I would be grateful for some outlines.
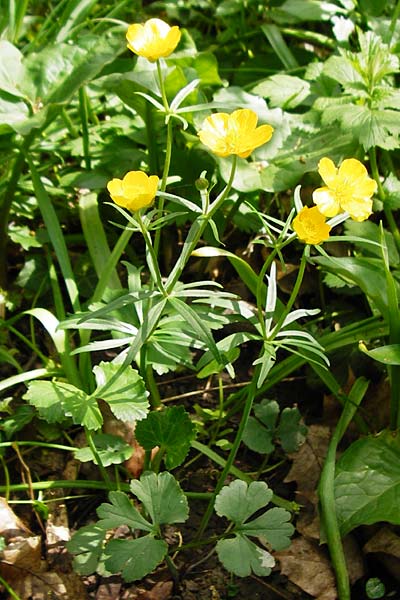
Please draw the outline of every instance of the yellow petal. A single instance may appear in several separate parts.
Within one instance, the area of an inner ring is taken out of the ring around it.
[[[362,197],[369,197],[369,198],[373,196],[377,190],[377,183],[375,180],[368,177],[365,177],[357,182],[357,190],[356,195]]]
[[[272,126],[265,124],[257,127],[251,137],[251,144],[254,149],[264,144],[270,140],[272,136],[274,130]]]
[[[130,171],[124,176],[122,181],[124,187],[133,187],[138,188],[143,187],[147,187],[148,181],[148,176],[144,172],[140,171]]]
[[[123,191],[122,190],[122,182],[120,179],[114,178],[107,183],[107,188],[111,196],[116,195],[114,196],[122,195]]]
[[[301,241],[308,244],[319,244],[329,238],[329,234],[331,227],[326,223],[323,215],[319,211],[317,206],[311,208],[305,207],[300,211],[293,221],[292,226]]]
[[[324,216],[328,217],[332,217],[337,215],[340,209],[340,205],[336,198],[335,194],[327,187],[323,187],[315,190],[312,195],[314,203],[317,205],[318,209]]]
[[[252,130],[256,128],[258,118],[256,113],[250,109],[239,109],[230,114],[230,120],[232,124],[237,130],[241,131],[245,131]]]
[[[318,170],[321,177],[326,185],[328,186],[334,182],[337,176],[337,170],[332,160],[325,157],[320,160],[318,164]]]
[[[345,159],[341,164],[338,171],[338,174],[340,178],[350,182],[360,178],[368,177],[368,173],[366,168],[361,162],[356,159]]]
[[[351,218],[356,221],[360,222],[366,220],[372,213],[372,207],[373,203],[370,198],[357,198],[353,197],[341,202],[341,206],[344,211],[348,212]]]

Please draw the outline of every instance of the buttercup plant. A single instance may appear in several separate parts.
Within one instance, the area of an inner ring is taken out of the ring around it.
[[[270,388],[308,364],[344,407],[331,441],[319,489],[324,530],[337,577],[339,600],[350,600],[350,589],[341,538],[356,525],[385,518],[378,500],[371,511],[357,505],[357,494],[346,503],[346,482],[361,464],[351,446],[344,452],[345,460],[336,464],[336,449],[352,418],[366,435],[369,427],[355,413],[369,386],[364,377],[357,377],[349,393],[344,393],[330,364],[331,351],[360,341],[384,336],[390,328],[389,349],[361,347],[373,358],[389,352],[392,389],[391,424],[394,431],[400,423],[400,376],[397,274],[398,262],[391,238],[371,220],[374,193],[384,205],[391,185],[380,176],[377,153],[368,145],[371,177],[362,161],[362,146],[340,140],[332,128],[304,148],[317,117],[301,121],[318,87],[311,67],[299,90],[299,77],[278,74],[245,89],[224,85],[218,72],[217,57],[209,50],[197,51],[187,23],[181,46],[181,29],[156,17],[118,31],[118,40],[107,31],[98,46],[105,63],[125,65],[102,86],[104,72],[93,87],[86,74],[98,62],[97,49],[89,51],[79,90],[79,119],[62,104],[67,83],[56,92],[42,128],[57,114],[71,137],[82,130],[83,170],[73,184],[78,185],[76,208],[67,185],[55,204],[50,199],[51,168],[41,177],[40,153],[58,149],[66,165],[79,163],[60,147],[61,133],[54,122],[42,148],[37,130],[41,110],[15,131],[21,136],[31,127],[15,161],[7,189],[6,213],[9,209],[26,159],[51,250],[46,257],[55,313],[39,306],[40,294],[34,297],[34,308],[21,314],[40,321],[52,338],[56,354],[49,359],[24,333],[19,336],[45,367],[24,373],[13,355],[19,373],[0,384],[2,389],[26,383],[22,416],[0,425],[1,447],[14,445],[13,435],[33,416],[64,433],[69,445],[58,445],[59,451],[72,452],[78,461],[96,463],[101,480],[75,480],[69,487],[102,490],[109,496],[97,509],[98,521],[77,531],[69,545],[77,572],[85,576],[105,568],[128,582],[142,579],[164,560],[177,587],[180,580],[178,551],[210,545],[226,569],[236,576],[269,576],[275,563],[273,551],[286,549],[293,533],[292,514],[299,506],[276,495],[261,478],[300,446],[308,430],[301,418],[303,398],[294,409],[264,397]],[[332,331],[333,316],[319,310],[318,296],[307,309],[301,291],[306,272],[316,265],[365,289],[375,316]],[[186,491],[182,475],[201,454],[222,468],[213,485],[209,480],[204,491]],[[69,260],[66,216],[72,219],[73,209],[78,212],[87,249],[84,268]],[[208,258],[227,259],[240,280],[239,293],[225,290],[214,267],[209,281],[197,275]],[[194,499],[205,507],[196,535],[176,544],[164,527],[186,522]],[[190,400],[199,388],[198,379],[216,377],[219,400],[197,410],[211,419],[193,418]],[[167,398],[162,376],[182,372],[197,376],[195,390]],[[242,442],[265,456],[257,472],[242,472],[236,459]],[[3,461],[6,495],[25,488],[32,494],[66,482],[43,482],[38,479],[18,487],[9,484],[8,461]],[[374,257],[329,257],[329,244],[343,242],[361,252],[372,247]],[[14,72],[0,91],[0,109],[4,109],[2,93],[15,95],[14,105],[20,105],[23,86]],[[300,197],[301,175],[318,170],[324,184]],[[292,283],[285,289],[280,276],[287,268],[287,256],[298,259]],[[29,68],[30,63],[6,42],[6,62]],[[397,437],[388,433],[372,441],[393,453]],[[278,48],[275,26],[263,22],[262,30],[274,49]],[[210,531],[212,513],[229,520],[224,531]],[[75,449],[72,437],[80,427],[85,433],[86,447]],[[73,175],[54,162],[53,167],[62,182]],[[126,60],[114,61],[123,50],[133,65],[133,73],[126,73]],[[72,45],[60,43],[57,49],[68,62]],[[127,527],[126,539],[113,539],[113,528]],[[339,57],[333,57],[325,74],[331,76]],[[99,197],[107,206],[99,206],[94,185],[103,186]],[[102,107],[102,118],[95,122],[96,100]],[[104,140],[115,134],[117,143],[109,149]],[[298,101],[302,109],[294,120],[288,111],[296,109]],[[16,201],[16,220],[26,206]],[[5,325],[14,336],[14,316]],[[12,239],[33,240],[18,231]],[[22,199],[28,188],[26,180],[20,190]],[[291,61],[280,47],[280,59]],[[237,361],[241,351],[249,361]],[[247,254],[240,250],[246,237]],[[353,73],[348,89],[358,78]],[[248,436],[259,434],[256,444]],[[230,385],[236,391],[225,397]]]

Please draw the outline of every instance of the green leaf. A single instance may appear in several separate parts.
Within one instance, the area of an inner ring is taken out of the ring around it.
[[[386,345],[368,350],[364,344],[360,342],[359,349],[373,359],[384,364],[391,365],[400,365],[400,344],[392,344]]]
[[[21,405],[16,407],[12,415],[1,418],[0,425],[0,431],[4,432],[6,440],[12,440],[17,432],[21,430],[26,425],[31,422],[35,415],[34,409],[28,405]]]
[[[400,433],[385,430],[378,435],[366,437],[355,442],[343,453],[336,466],[335,489],[336,509],[342,537],[359,525],[369,525],[380,521],[384,521],[398,525],[400,524],[400,513],[398,509],[398,501],[400,493]]]
[[[151,450],[156,446],[160,447],[159,452],[165,453],[164,459],[166,467],[170,469],[174,468],[183,462],[190,448],[191,441],[195,438],[195,427],[183,407],[169,407],[160,412],[153,412],[149,413],[146,419],[138,422],[135,430],[135,434],[138,442],[147,450]]]
[[[280,10],[286,12],[300,22],[313,20],[317,21],[330,19],[332,15],[337,14],[344,13],[345,11],[336,5],[330,2],[317,0],[287,0],[280,6]]]
[[[371,257],[365,258],[360,257],[358,258],[349,257],[333,258],[317,257],[312,259],[325,270],[341,278],[348,284],[359,287],[375,304],[383,316],[387,313],[388,300],[387,295],[387,286],[385,274],[382,268],[382,261]]]
[[[271,106],[277,106],[287,110],[295,108],[302,103],[310,95],[310,84],[306,81],[298,77],[291,76],[284,74],[276,74],[257,84],[251,91],[254,93],[263,97],[269,98]]]
[[[244,536],[236,536],[232,539],[219,540],[216,545],[216,549],[219,559],[226,569],[231,572],[240,577],[245,577],[250,576],[252,572],[259,576],[268,576],[275,564],[275,560],[271,554],[266,550],[260,547]]]
[[[74,423],[86,426],[90,429],[99,429],[103,421],[101,413],[98,407],[95,398],[89,397],[86,393],[72,385],[60,382],[38,381],[34,381],[29,384],[29,388],[24,397],[30,404],[36,407],[40,416],[50,423],[59,422],[63,421],[67,415],[72,417]]]
[[[215,511],[220,516],[224,516],[237,524],[241,524],[250,516],[258,510],[269,503],[273,495],[273,493],[264,482],[253,482],[248,486],[243,480],[235,480],[228,486],[224,486],[216,498],[215,505]]]
[[[93,441],[99,456],[104,467],[116,464],[120,464],[129,459],[132,455],[133,451],[133,447],[123,440],[121,437],[109,434],[100,433],[93,435]],[[83,447],[75,450],[75,458],[82,462],[92,461],[97,463],[96,457],[94,456],[90,447]]]
[[[14,224],[10,223],[8,228],[9,230],[9,236],[12,241],[17,244],[20,244],[24,250],[28,250],[32,247],[41,247],[42,245],[36,237],[36,235],[26,226],[18,226]]]
[[[166,472],[159,474],[152,472],[148,472],[141,475],[140,481],[132,480],[130,484],[130,489],[143,504],[146,510],[149,514],[154,524],[165,524],[170,523],[183,522],[187,520],[189,513],[187,500],[177,480],[170,473]]]
[[[125,525],[129,526],[132,530],[137,529],[149,532],[153,531],[153,527],[139,512],[133,505],[130,499],[125,493],[118,491],[111,491],[109,494],[109,499],[111,503],[103,503],[98,507],[97,512],[99,517],[98,526],[104,529],[110,529]]]
[[[93,368],[96,379],[97,386],[94,395],[107,403],[115,416],[123,421],[138,421],[145,418],[148,412],[149,407],[148,396],[143,380],[137,371],[130,366],[126,367],[121,371],[121,365],[108,362],[102,362]]]
[[[298,451],[300,445],[304,442],[307,432],[307,427],[303,424],[301,422],[302,417],[297,407],[292,408],[288,407],[282,411],[276,434],[280,439],[283,449],[289,453]]]
[[[24,76],[24,69],[22,63],[23,54],[12,44],[4,39],[0,41],[0,90],[6,92],[10,95],[23,98],[24,95],[19,86]]]
[[[74,568],[78,574],[86,576],[95,572],[97,568],[103,549],[103,544],[107,531],[95,524],[83,527],[72,536],[71,540],[67,542],[67,548],[70,553],[75,555],[73,562]]]
[[[275,428],[279,413],[279,406],[277,402],[265,399],[260,403],[254,406],[254,410],[255,418],[250,416],[243,435],[243,442],[253,451],[263,454],[269,454],[273,452],[274,448],[273,440],[275,436]]]
[[[246,523],[240,527],[240,531],[245,534],[251,536],[259,537],[266,541],[274,550],[281,550],[290,546],[290,538],[293,534],[295,530],[293,525],[289,521],[291,517],[289,512],[282,508],[276,507],[268,510],[258,517],[251,521]]]
[[[143,537],[131,540],[124,540],[118,539],[112,540],[106,545],[105,554],[108,557],[105,562],[106,568],[112,573],[116,573],[121,572],[122,576],[125,581],[129,582],[141,579],[146,575],[153,571],[166,555],[168,548],[167,543],[163,540],[159,540],[147,535]]]
[[[344,224],[345,234],[359,238],[353,242],[355,247],[362,249],[366,253],[379,257],[381,259],[382,255],[381,240],[381,231],[379,226],[371,221],[367,220],[363,222],[359,222],[348,220]],[[388,253],[389,262],[391,266],[398,266],[400,258],[392,233],[385,230],[384,232],[384,238]],[[377,242],[378,245],[370,244],[371,241]],[[366,238],[364,243],[361,238]]]

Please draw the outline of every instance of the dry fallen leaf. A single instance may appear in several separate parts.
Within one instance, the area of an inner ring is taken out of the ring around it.
[[[363,547],[363,552],[377,554],[377,557],[380,561],[396,580],[400,582],[400,537],[388,527],[384,527],[374,534],[370,539]]]
[[[290,455],[293,461],[292,466],[284,481],[288,482],[296,481],[298,493],[312,500],[316,497],[316,491],[330,438],[330,428],[320,425],[312,425],[308,428],[307,439],[297,452]]]
[[[286,550],[273,554],[279,561],[282,573],[288,577],[290,581],[294,583],[304,591],[319,600],[336,600],[337,594],[334,575],[328,558],[325,549],[317,544],[302,537],[294,539],[290,547]]]
[[[162,581],[155,584],[151,590],[139,590],[137,600],[169,600],[171,597],[173,589],[173,581]]]
[[[23,523],[15,514],[5,499],[0,497],[0,534],[7,540],[17,536],[22,536],[31,535],[31,533],[27,527]]]

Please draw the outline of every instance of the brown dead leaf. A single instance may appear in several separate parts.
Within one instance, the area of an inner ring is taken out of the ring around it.
[[[0,497],[0,533],[8,542],[8,540],[18,536],[22,536],[31,535],[30,531],[19,518],[15,514],[5,499]]]
[[[376,554],[378,559],[397,581],[400,581],[400,537],[388,527],[383,527],[364,545],[363,550],[366,553],[372,553]]]
[[[309,538],[318,540],[320,536],[320,521],[318,511],[318,502],[317,487],[320,479],[321,471],[329,442],[330,434],[330,428],[319,425],[310,425],[306,440],[297,452],[289,456],[293,459],[292,466],[284,481],[287,482],[296,482],[297,486],[297,500],[302,507],[296,525],[298,532]]]
[[[19,569],[33,570],[34,571],[39,570],[41,566],[41,540],[40,536],[32,536],[27,538],[20,538],[9,543],[2,552],[2,564],[0,564],[0,572],[4,572],[10,566],[16,567]]]
[[[400,537],[393,531],[387,527],[383,527],[364,545],[363,550],[366,553],[382,553],[389,554],[400,559]]]
[[[96,595],[96,600],[114,600],[120,597],[120,591],[123,584],[116,582],[105,582],[100,584],[97,590]]]
[[[15,570],[15,577],[8,581],[12,586],[17,595],[22,599],[37,600],[47,600],[51,598],[55,600],[87,600],[87,593],[85,588],[79,577],[74,573],[65,574],[45,571],[37,573],[20,571]]]
[[[173,589],[173,581],[163,581],[156,583],[152,590],[139,590],[139,593],[136,600],[169,600],[171,597]]]
[[[303,444],[298,451],[290,456],[293,461],[292,466],[284,481],[287,482],[296,482],[298,492],[311,500],[316,499],[316,491],[329,442],[330,436],[330,432],[329,428],[321,425],[311,425],[308,430],[306,441]]]
[[[301,537],[294,539],[290,547],[286,550],[274,554],[280,563],[282,573],[288,577],[290,581],[294,583],[304,591],[319,600],[337,600],[337,593],[334,575],[328,558],[324,549],[316,543]]]

